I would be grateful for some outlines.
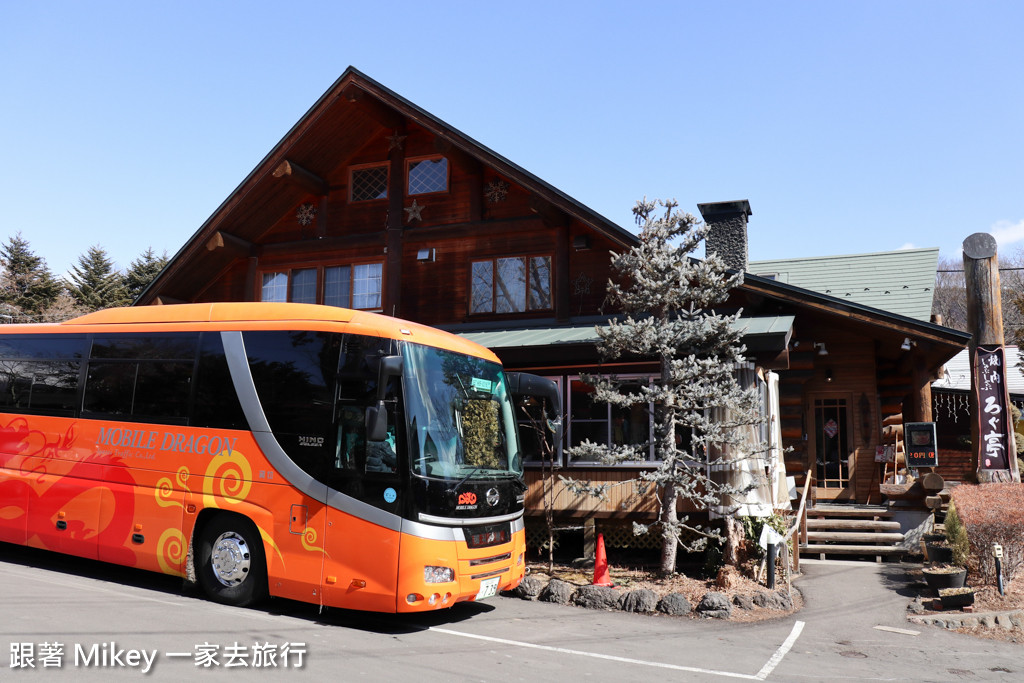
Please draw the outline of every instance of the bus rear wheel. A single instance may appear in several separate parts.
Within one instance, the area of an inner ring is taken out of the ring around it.
[[[265,597],[267,589],[266,574],[266,564],[259,532],[251,521],[241,516],[222,513],[211,519],[202,532],[199,545],[197,574],[201,586],[208,597],[215,602],[237,606],[247,606]]]

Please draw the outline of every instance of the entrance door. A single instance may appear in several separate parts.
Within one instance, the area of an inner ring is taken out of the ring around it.
[[[808,451],[814,465],[817,487],[817,500],[854,499],[854,484],[850,476],[854,450],[851,429],[851,407],[848,395],[810,395],[810,414],[808,422],[812,430],[808,440]]]

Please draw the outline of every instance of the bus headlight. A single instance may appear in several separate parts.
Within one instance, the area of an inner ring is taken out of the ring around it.
[[[454,581],[454,570],[448,567],[434,566],[424,566],[424,581],[427,583],[444,583]]]

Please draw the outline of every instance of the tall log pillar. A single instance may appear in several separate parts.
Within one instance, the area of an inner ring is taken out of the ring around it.
[[[968,330],[972,336],[969,346],[972,382],[970,399],[972,451],[977,465],[979,482],[1004,481],[1020,481],[1020,474],[1017,467],[1013,425],[1006,388],[1006,374],[1005,361],[997,367],[991,364],[984,368],[986,376],[990,377],[989,383],[998,383],[1000,391],[986,390],[985,405],[981,405],[978,369],[975,367],[979,357],[979,348],[988,356],[991,351],[1003,358],[1004,335],[1001,310],[1001,294],[996,239],[988,233],[975,233],[963,241],[963,249],[968,325]],[[1005,448],[1005,464],[994,468],[991,447]]]

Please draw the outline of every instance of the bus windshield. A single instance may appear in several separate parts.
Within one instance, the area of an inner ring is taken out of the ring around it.
[[[427,478],[463,481],[508,477],[520,479],[523,471],[513,406],[500,365],[478,358],[406,342],[403,346],[406,411],[410,435],[410,463],[413,474]]]

